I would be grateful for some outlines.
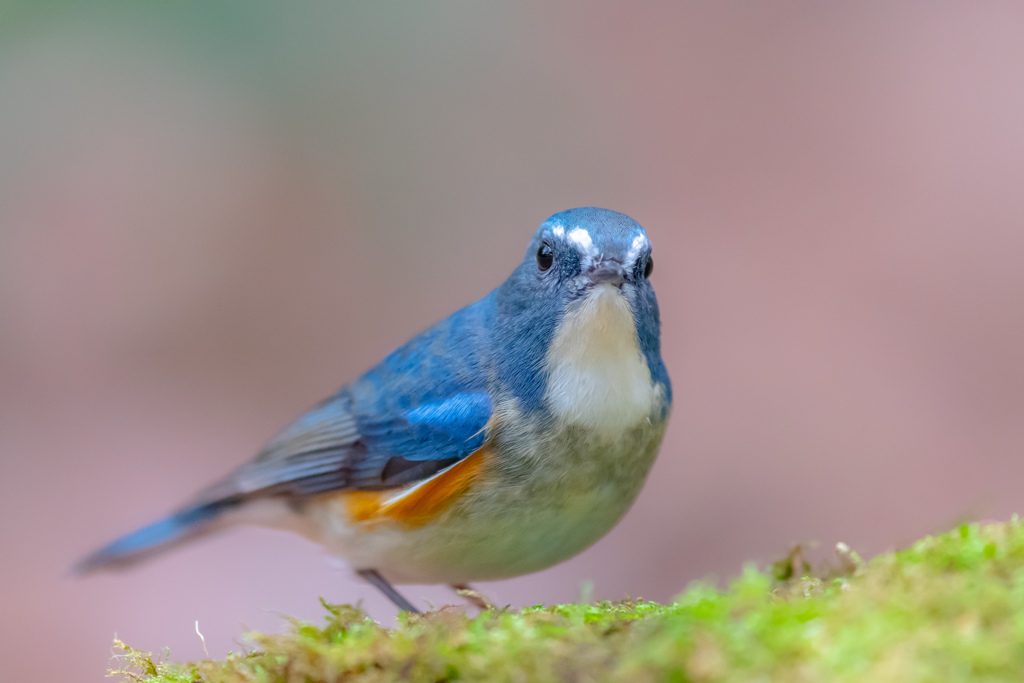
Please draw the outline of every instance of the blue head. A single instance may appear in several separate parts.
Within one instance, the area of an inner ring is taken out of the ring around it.
[[[627,215],[600,208],[577,208],[553,215],[538,228],[520,265],[496,293],[498,310],[497,343],[505,361],[498,370],[499,379],[527,410],[556,409],[562,402],[562,414],[574,415],[569,405],[592,401],[608,403],[605,392],[613,392],[617,398],[642,389],[638,384],[645,380],[658,396],[662,416],[671,402],[671,385],[660,355],[660,326],[658,305],[650,279],[653,265],[651,244],[643,228]],[[609,410],[622,409],[611,400]]]

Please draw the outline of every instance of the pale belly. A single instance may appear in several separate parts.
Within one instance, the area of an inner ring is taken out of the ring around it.
[[[664,420],[656,424],[644,418],[639,425],[622,433],[619,438],[589,437],[580,430],[571,428],[542,447],[528,450],[508,447],[489,469],[442,511],[426,523],[409,524],[387,518],[354,522],[347,494],[332,494],[310,502],[306,510],[311,526],[308,535],[357,569],[377,569],[397,583],[459,583],[506,578],[538,571],[568,559],[596,542],[620,520],[637,497],[657,452],[664,430]]]

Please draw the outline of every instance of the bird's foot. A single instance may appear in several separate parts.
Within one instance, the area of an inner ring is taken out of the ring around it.
[[[456,594],[463,598],[482,611],[493,610],[495,606],[490,599],[467,584],[451,584],[450,587]]]

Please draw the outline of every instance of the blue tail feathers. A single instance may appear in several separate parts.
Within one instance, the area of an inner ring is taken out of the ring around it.
[[[210,523],[229,508],[234,507],[235,503],[226,501],[215,502],[183,509],[147,526],[126,535],[87,556],[74,565],[71,572],[76,575],[80,575],[103,569],[113,569],[127,567],[169,548],[203,533],[209,529]]]

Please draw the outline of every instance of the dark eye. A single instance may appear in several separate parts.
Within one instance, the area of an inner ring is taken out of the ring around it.
[[[644,270],[644,279],[649,278],[653,271],[653,258],[649,256]]]
[[[553,260],[553,252],[551,246],[545,243],[540,246],[536,256],[539,269],[542,271],[546,271],[552,266]]]

